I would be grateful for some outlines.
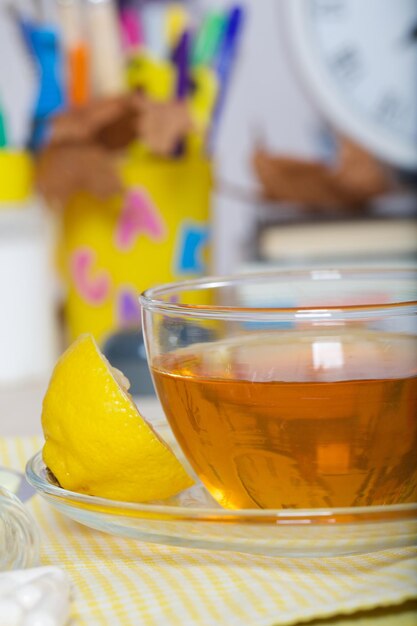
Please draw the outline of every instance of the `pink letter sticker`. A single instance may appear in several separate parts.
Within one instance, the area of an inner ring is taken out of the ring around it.
[[[99,305],[105,301],[109,294],[110,290],[110,277],[107,271],[101,270],[93,272],[93,267],[95,259],[95,252],[88,248],[82,248],[74,252],[71,261],[71,273],[77,290],[80,296],[86,301],[95,305]]]
[[[122,250],[128,250],[132,248],[137,238],[140,234],[144,234],[155,241],[159,241],[165,236],[165,227],[163,219],[158,210],[144,190],[136,188],[126,192],[125,201],[116,231],[116,245]]]

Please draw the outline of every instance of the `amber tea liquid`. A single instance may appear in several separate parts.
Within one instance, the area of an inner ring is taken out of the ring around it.
[[[224,506],[232,508],[292,508],[358,506],[417,501],[417,345],[415,337],[357,330],[351,331],[313,332],[261,333],[222,342],[197,345],[158,357],[152,369],[159,396],[175,435],[192,466],[215,498]]]

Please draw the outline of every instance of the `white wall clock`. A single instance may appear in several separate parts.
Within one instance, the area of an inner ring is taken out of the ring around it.
[[[304,77],[323,114],[339,129],[363,145],[374,154],[397,167],[412,170],[417,169],[417,0],[288,0],[287,4],[291,40]]]

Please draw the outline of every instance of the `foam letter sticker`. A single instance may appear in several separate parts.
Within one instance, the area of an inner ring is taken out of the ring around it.
[[[76,289],[81,297],[90,304],[98,305],[104,302],[108,296],[110,291],[110,275],[104,270],[93,271],[93,267],[95,259],[95,252],[88,248],[83,248],[74,252],[71,261],[71,272],[75,285]]]
[[[138,188],[126,192],[125,201],[119,221],[116,234],[116,245],[122,250],[128,250],[132,248],[137,238],[140,234],[144,234],[154,241],[158,241],[162,240],[165,234],[165,226],[161,215],[145,191]]]

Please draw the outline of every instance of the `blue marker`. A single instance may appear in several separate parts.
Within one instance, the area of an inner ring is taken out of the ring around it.
[[[54,28],[36,24],[24,19],[19,18],[19,24],[24,39],[30,53],[34,58],[37,66],[39,77],[38,93],[33,115],[31,134],[28,143],[29,149],[37,151],[43,144],[46,137],[50,116],[64,107],[64,92],[60,81],[61,69],[60,64],[61,60],[58,34]]]
[[[35,150],[41,147],[46,139],[47,129],[51,115],[62,109],[65,103],[63,89],[59,79],[60,71],[60,52],[58,35],[54,29],[46,27],[37,28],[32,31],[32,45],[35,57],[39,67],[40,77],[38,97],[34,112],[33,125],[33,131],[29,147]]]
[[[213,117],[212,127],[210,134],[210,143],[212,145],[224,104],[228,86],[237,54],[240,35],[241,34],[244,20],[244,9],[240,6],[235,6],[229,12],[222,39],[220,43],[215,64],[215,71],[217,75],[219,83],[219,93]]]

